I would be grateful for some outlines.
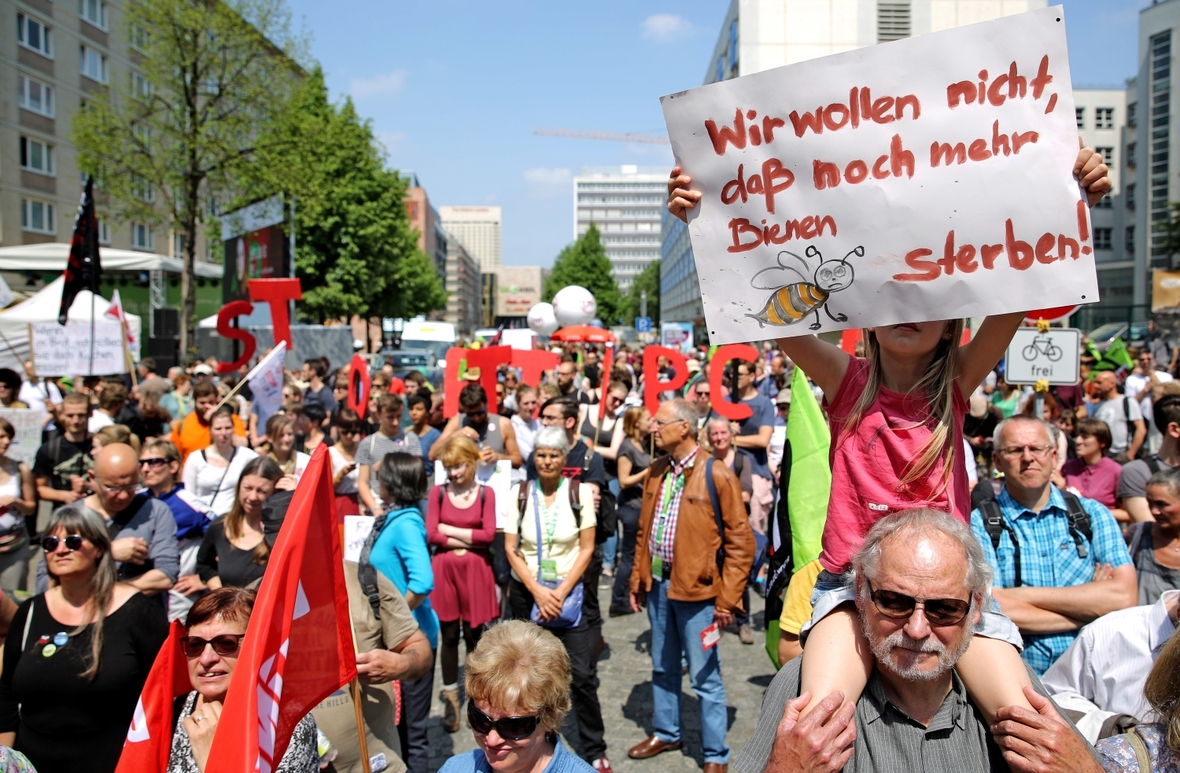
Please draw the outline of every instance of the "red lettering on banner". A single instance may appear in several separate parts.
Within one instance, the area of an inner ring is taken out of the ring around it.
[[[366,417],[369,404],[369,398],[371,387],[371,382],[367,362],[360,354],[356,354],[351,361],[349,370],[347,406],[356,412],[362,420]]]
[[[723,396],[723,384],[725,368],[731,360],[740,360],[750,363],[752,368],[759,358],[758,352],[754,347],[747,344],[731,344],[718,347],[710,361],[709,381],[713,397],[712,406],[719,415],[732,421],[739,421],[751,416],[753,412],[750,406],[743,402],[731,402]]]
[[[521,368],[520,383],[533,385],[541,383],[541,378],[544,371],[556,368],[560,362],[560,357],[557,353],[546,350],[521,350],[513,349],[511,365]]]
[[[889,154],[879,156],[871,169],[874,179],[883,179],[890,176],[901,177],[904,172],[907,177],[912,178],[914,174],[915,158],[912,152],[904,149],[900,135],[894,135],[891,141]],[[813,185],[818,190],[837,187],[841,180],[841,172],[835,163],[814,160],[813,165]],[[857,184],[865,180],[868,174],[867,162],[856,159],[847,164],[843,173],[843,179],[850,184]]]
[[[1046,54],[1040,61],[1037,75],[1030,81],[1020,74],[1016,62],[1012,61],[1006,70],[989,83],[989,72],[985,69],[979,72],[977,81],[964,80],[948,85],[946,90],[948,107],[952,109],[969,104],[1000,106],[1010,99],[1024,98],[1031,84],[1033,100],[1039,100],[1048,84],[1054,79],[1048,72],[1049,60]],[[1051,103],[1046,113],[1051,112],[1056,99],[1055,93],[1050,99]]]
[[[466,351],[467,369],[480,368],[479,382],[487,394],[490,412],[498,412],[499,407],[497,394],[495,389],[498,378],[497,370],[499,366],[508,364],[512,361],[513,351],[510,346],[494,346],[478,349],[472,349]]]
[[[644,373],[648,375],[644,380],[644,405],[654,415],[659,407],[659,396],[662,392],[679,390],[687,381],[687,362],[683,354],[676,350],[661,346],[648,345],[644,350],[643,361]],[[658,376],[658,360],[660,356],[666,357],[675,373],[671,381],[667,382],[660,382]]]
[[[732,204],[740,199],[742,203],[747,203],[749,195],[763,195],[766,200],[766,209],[769,214],[775,214],[775,196],[793,185],[795,178],[794,174],[783,166],[779,159],[771,158],[762,163],[761,172],[745,177],[744,165],[739,165],[736,177],[725,184],[722,189],[721,200],[723,204]]]
[[[887,124],[905,117],[906,108],[909,107],[911,120],[919,119],[921,112],[920,103],[916,95],[911,94],[895,97],[882,97],[873,101],[869,87],[854,87],[850,92],[848,105],[837,102],[817,108],[814,112],[804,112],[792,111],[789,115],[795,135],[801,139],[808,130],[817,135],[822,134],[825,128],[829,131],[837,131],[847,126],[858,128],[863,120],[879,124]]]
[[[706,129],[717,155],[724,155],[729,144],[740,150],[745,148],[748,140],[750,145],[757,146],[768,144],[774,140],[774,130],[785,126],[784,119],[767,116],[763,117],[760,129],[755,120],[757,111],[749,110],[743,115],[741,108],[736,108],[733,127],[722,126],[719,130],[716,121],[709,119],[704,122]],[[752,122],[747,133],[746,120]]]
[[[993,123],[993,131],[990,141],[986,138],[977,138],[967,146],[961,142],[953,145],[936,141],[931,144],[930,153],[930,166],[935,169],[939,166],[963,165],[968,160],[979,162],[1000,155],[1006,156],[1018,154],[1025,144],[1035,144],[1039,138],[1039,133],[1035,131],[1004,133],[999,132],[999,120]]]
[[[752,250],[762,245],[778,245],[794,239],[802,239],[807,240],[822,236],[828,231],[834,236],[837,232],[837,223],[831,215],[818,216],[807,216],[798,220],[788,220],[781,224],[770,224],[764,219],[761,227],[752,223],[747,218],[732,218],[729,223],[733,244],[726,249],[731,253],[739,253]]]
[[[241,357],[233,362],[218,362],[218,372],[223,374],[232,372],[249,363],[255,353],[257,346],[255,337],[249,332],[232,326],[232,320],[240,315],[248,315],[252,313],[254,307],[250,302],[242,300],[234,300],[222,307],[217,316],[217,331],[220,337],[239,340],[243,342],[244,349]]]
[[[251,301],[264,301],[268,303],[272,320],[275,346],[280,341],[287,341],[288,351],[293,348],[290,330],[289,302],[302,300],[300,279],[296,278],[284,278],[280,279],[252,279],[247,282]]]

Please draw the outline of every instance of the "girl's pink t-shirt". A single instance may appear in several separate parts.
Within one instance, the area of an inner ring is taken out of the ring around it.
[[[936,420],[927,417],[928,403],[922,395],[907,395],[881,387],[878,395],[853,428],[845,433],[848,418],[868,381],[869,364],[864,358],[853,358],[833,399],[824,398],[833,440],[830,453],[832,485],[822,543],[821,564],[829,571],[838,574],[845,572],[868,531],[884,514],[914,507],[928,507],[952,513],[964,523],[970,524],[970,493],[963,451],[962,427],[968,405],[957,387],[954,392],[953,409],[954,416],[950,442],[956,451],[951,485],[937,494],[944,473],[941,460],[924,479],[902,486],[901,481],[911,463],[919,457],[923,446],[932,433]]]

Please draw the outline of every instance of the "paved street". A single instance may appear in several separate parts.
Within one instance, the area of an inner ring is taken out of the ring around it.
[[[648,651],[650,636],[646,613],[605,620],[604,634],[608,647],[599,663],[600,697],[605,723],[609,757],[615,770],[621,773],[662,773],[666,771],[699,771],[703,766],[700,748],[698,704],[685,675],[682,696],[684,744],[681,751],[666,753],[650,760],[638,761],[629,759],[625,751],[651,733],[650,718],[653,710],[650,683],[651,663]],[[735,633],[726,633],[720,642],[730,726],[728,740],[736,755],[752,733],[758,719],[763,693],[775,672],[764,650],[761,611],[764,602],[754,595],[756,643],[752,646],[742,646]],[[431,718],[431,768],[435,770],[451,755],[475,747],[474,739],[465,722],[456,734],[446,734],[441,725],[442,711],[436,695],[441,688],[440,671],[435,668],[435,698]],[[577,736],[572,711],[562,738],[575,747]],[[599,589],[603,611],[609,606],[609,587],[604,582]]]

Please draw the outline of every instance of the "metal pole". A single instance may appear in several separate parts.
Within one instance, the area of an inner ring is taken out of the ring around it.
[[[640,317],[647,317],[647,295],[646,290],[641,290],[640,301]]]

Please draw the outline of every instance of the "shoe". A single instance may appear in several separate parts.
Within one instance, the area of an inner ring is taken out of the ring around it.
[[[666,743],[659,739],[659,737],[654,734],[644,741],[632,747],[628,752],[628,756],[634,759],[648,759],[666,751],[671,751],[681,749],[681,742]]]
[[[749,624],[740,625],[738,632],[739,638],[742,644],[746,645],[750,645],[754,644],[754,638],[751,626]]]
[[[728,764],[708,762],[704,766],[703,773],[727,773],[728,768]]]
[[[444,706],[444,711],[443,726],[445,731],[449,733],[456,733],[459,729],[459,723],[460,703],[458,689],[440,691],[440,698]]]
[[[601,773],[613,773],[613,769],[607,757],[603,756],[592,763],[593,768]]]
[[[625,608],[621,607],[611,607],[609,610],[609,617],[613,618],[634,614],[634,610],[628,607]]]

